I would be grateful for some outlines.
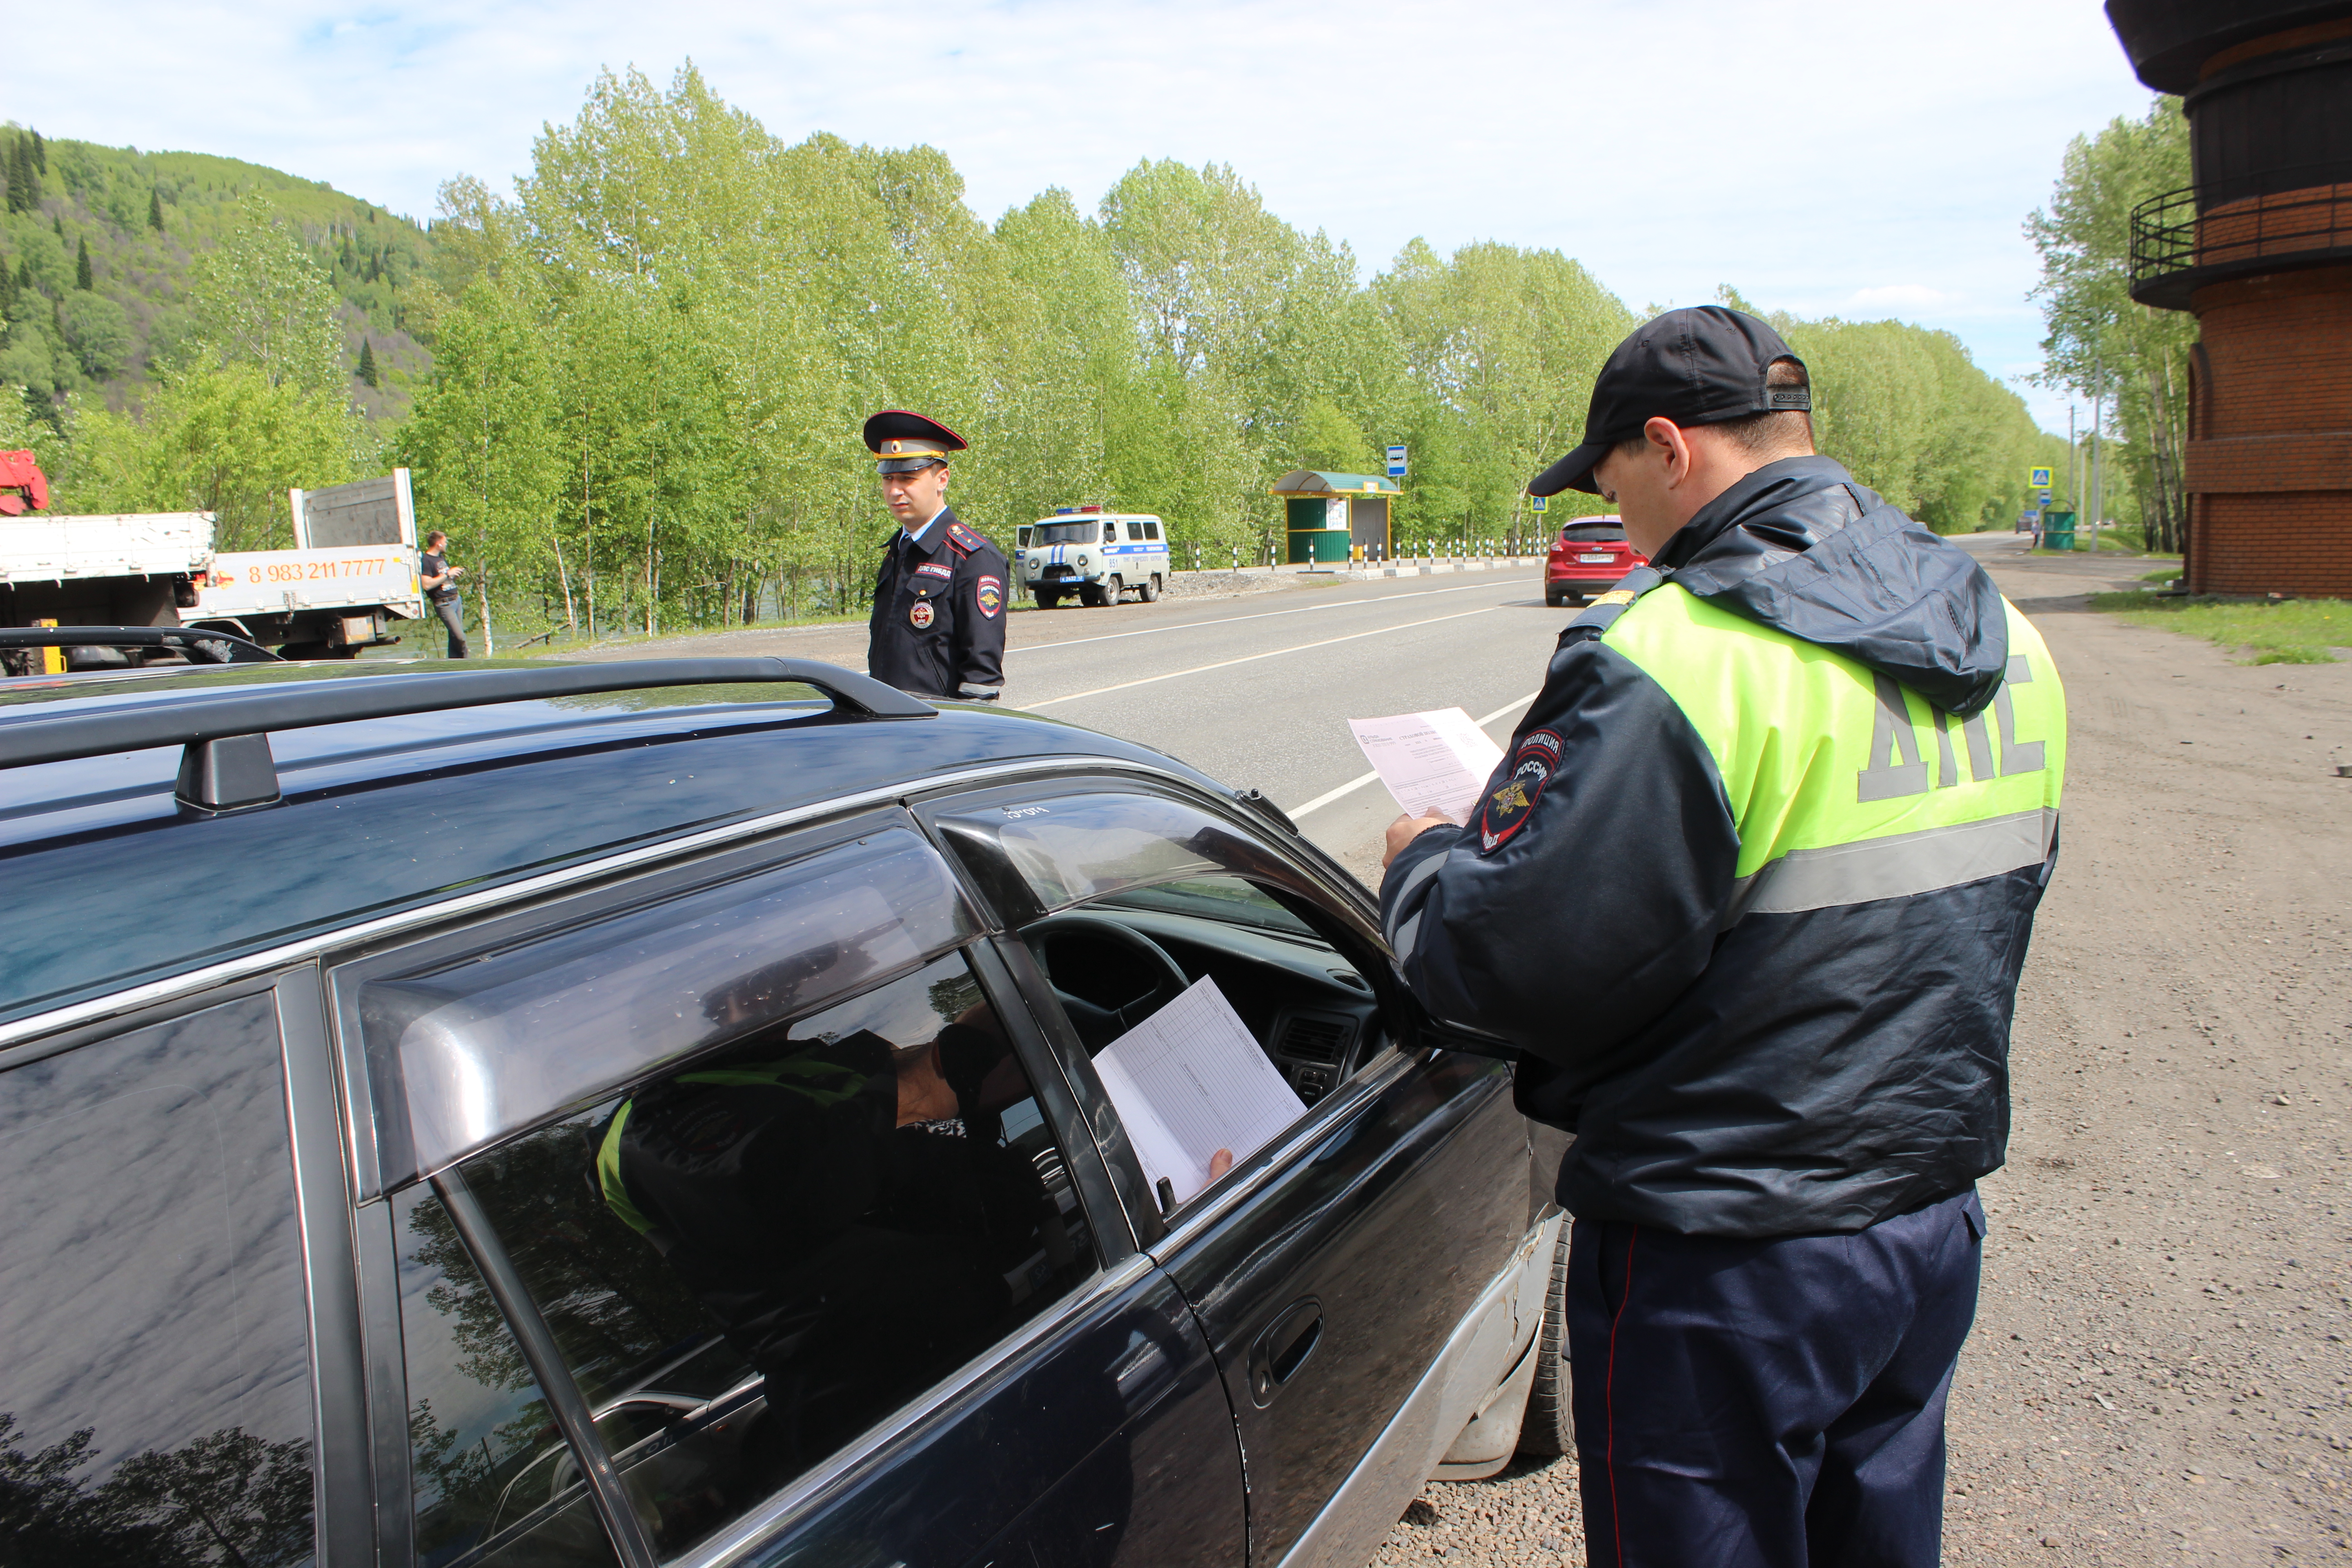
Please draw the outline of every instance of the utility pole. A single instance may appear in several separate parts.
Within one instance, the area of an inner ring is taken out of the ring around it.
[[[2105,515],[2107,503],[2107,366],[2096,363],[2091,371],[2091,548],[2098,548],[2098,520]]]

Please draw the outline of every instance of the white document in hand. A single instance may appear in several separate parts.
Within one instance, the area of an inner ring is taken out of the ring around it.
[[[1244,1161],[1305,1113],[1306,1107],[1247,1030],[1212,979],[1205,976],[1145,1021],[1116,1040],[1095,1058],[1095,1065],[1155,1190],[1162,1177],[1171,1182],[1177,1203],[1185,1201],[1210,1184],[1210,1163],[1219,1150],[1230,1151],[1235,1165]]]
[[[1417,816],[1433,809],[1457,824],[1466,824],[1475,810],[1482,788],[1502,760],[1502,750],[1458,707],[1441,710],[1349,721],[1356,741],[1402,811]]]

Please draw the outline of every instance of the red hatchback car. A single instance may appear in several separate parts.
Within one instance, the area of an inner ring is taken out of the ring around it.
[[[1626,573],[1649,563],[1627,542],[1621,519],[1614,515],[1579,518],[1565,523],[1548,553],[1545,578],[1545,598],[1548,605],[1559,606],[1571,598],[1588,597],[1611,589]]]

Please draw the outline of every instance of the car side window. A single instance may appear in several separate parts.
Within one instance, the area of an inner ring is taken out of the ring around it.
[[[655,1547],[665,1558],[688,1550],[1078,1286],[1098,1268],[1093,1238],[1032,1085],[961,955],[956,953],[801,1021],[764,1026],[589,1110],[466,1161],[461,1173],[554,1341]],[[529,1496],[500,1507],[499,1529],[526,1500],[553,1531],[571,1528],[560,1509],[582,1492],[575,1463],[538,1418],[534,1447],[506,1455],[501,1494],[520,1484]],[[518,1399],[529,1373],[512,1367],[502,1384]],[[533,1425],[520,1404],[505,1419],[518,1431]]]
[[[399,1249],[401,1328],[408,1388],[411,1480],[416,1561],[437,1568],[612,1563],[615,1558],[571,1457],[555,1433],[548,1402],[447,1212],[431,1187],[419,1184],[391,1198]]]
[[[0,1558],[23,1563],[244,1563],[281,1568],[314,1561],[311,1392],[307,1315],[279,1036],[270,994],[231,1000],[0,1072]]]
[[[1108,544],[1115,542],[1118,537],[1116,524],[1109,522],[1105,522],[1102,526],[1102,532],[1101,542]]]
[[[1160,524],[1156,521],[1147,521],[1143,526],[1145,539],[1151,541],[1158,541],[1161,538]]]
[[[1344,1082],[1387,1044],[1376,953],[1286,859],[1237,826],[1198,807],[1155,793],[1105,793],[1023,798],[942,816],[939,825],[1029,947],[1070,1035],[1092,1060],[1194,990],[1185,1017],[1204,1005],[1228,1035],[1236,1024],[1296,1099],[1293,1121]],[[1228,1148],[1229,1166],[1196,1162],[1201,1171],[1217,1176],[1248,1160],[1254,1148]],[[1162,1206],[1191,1196],[1180,1181]],[[1119,1074],[1104,1073],[1107,1090]]]
[[[1381,1034],[1379,1008],[1364,970],[1300,917],[1267,889],[1234,876],[1195,876],[1127,889],[1033,922],[1021,931],[1090,1058],[1192,985],[1207,980],[1306,1107],[1311,1107],[1370,1055]]]

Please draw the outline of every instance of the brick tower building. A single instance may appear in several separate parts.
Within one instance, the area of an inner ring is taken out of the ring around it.
[[[2190,505],[2187,574],[2191,591],[2352,596],[2352,0],[2106,0],[2106,13],[2142,82],[2182,97],[2191,132],[2192,187],[2148,201],[2132,214],[2132,296],[2145,305],[2193,312],[2200,333],[2191,357],[2188,438],[2182,470]]]

